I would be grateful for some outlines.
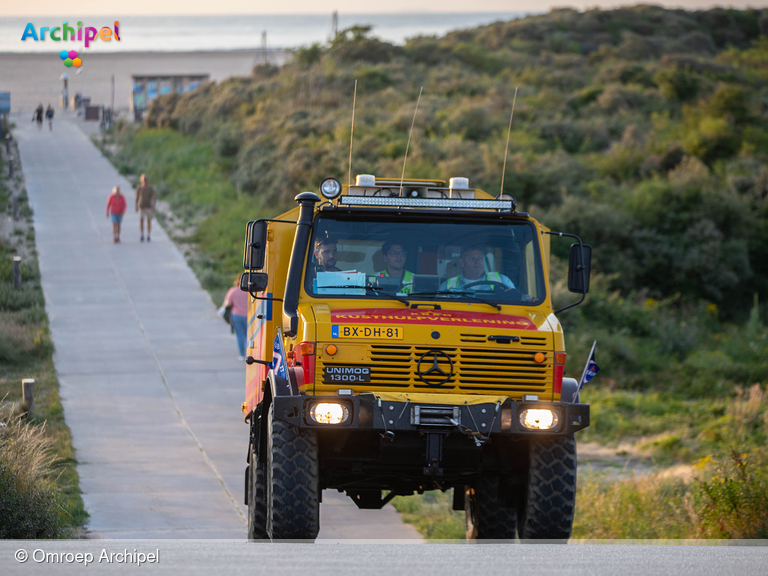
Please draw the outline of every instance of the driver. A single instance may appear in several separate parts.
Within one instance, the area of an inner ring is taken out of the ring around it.
[[[320,238],[315,241],[314,254],[316,264],[315,269],[316,272],[337,272],[341,270],[336,266],[337,258],[337,244],[335,239],[325,238]]]
[[[383,260],[386,266],[386,270],[379,272],[375,272],[372,279],[379,277],[392,277],[400,279],[400,292],[408,294],[412,292],[413,282],[413,273],[404,269],[407,256],[407,252],[404,246],[395,240],[387,240],[382,246]]]
[[[466,289],[471,291],[480,290],[493,290],[493,282],[502,284],[509,289],[515,289],[513,282],[506,276],[497,272],[485,272],[485,261],[486,249],[484,245],[476,244],[463,247],[459,261],[462,271],[461,275],[449,278],[440,286],[440,290],[458,291]],[[490,283],[480,283],[484,280]]]

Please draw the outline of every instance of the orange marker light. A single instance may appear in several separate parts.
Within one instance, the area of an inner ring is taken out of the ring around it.
[[[337,353],[338,350],[336,346],[332,344],[327,346],[325,350],[328,355],[333,356]]]
[[[299,346],[300,352],[302,356],[311,356],[315,354],[315,346],[314,342],[302,342]]]
[[[534,361],[537,363],[542,363],[545,361],[546,357],[544,353],[539,352],[534,355]]]
[[[555,364],[564,366],[566,363],[567,358],[567,354],[564,352],[556,352],[555,355]]]

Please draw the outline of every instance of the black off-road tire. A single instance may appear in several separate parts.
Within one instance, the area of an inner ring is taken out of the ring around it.
[[[251,445],[249,457],[249,468],[248,475],[249,479],[248,494],[248,540],[269,540],[266,527],[267,521],[266,492],[266,482],[264,468],[264,463],[260,462],[252,446]]]
[[[268,429],[266,480],[267,492],[267,532],[272,540],[315,540],[319,531],[319,472],[316,435],[313,431],[302,430],[274,418],[274,404],[269,410]]]
[[[509,498],[500,492],[500,482],[499,477],[485,477],[476,481],[474,487],[466,486],[465,491],[465,518],[466,536],[468,540],[514,540],[517,526],[517,513],[515,508],[508,506]]]
[[[520,510],[518,521],[519,536],[521,540],[544,540],[566,542],[571,536],[575,504],[577,471],[576,442],[573,434],[564,436],[532,438],[530,442],[528,483]]]

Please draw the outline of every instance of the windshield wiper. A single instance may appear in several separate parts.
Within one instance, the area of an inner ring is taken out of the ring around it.
[[[427,295],[438,295],[442,294],[451,295],[458,295],[471,298],[485,304],[493,307],[498,310],[502,310],[501,306],[489,301],[478,297],[471,291],[457,291],[444,290],[440,291],[436,291],[422,292],[411,293],[410,296]]]
[[[407,300],[388,293],[379,288],[369,284],[365,286],[348,285],[340,286],[323,286],[318,288],[326,289],[330,288],[343,289],[363,289],[369,291],[373,291],[377,296],[381,294],[406,305],[406,306],[410,306],[410,301]]]

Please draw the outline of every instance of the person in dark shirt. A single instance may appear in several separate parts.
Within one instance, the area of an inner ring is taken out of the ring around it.
[[[136,203],[135,201],[136,212],[140,212],[140,226],[141,236],[140,241],[144,242],[144,220],[146,217],[147,223],[147,241],[151,241],[151,222],[155,209],[156,199],[154,189],[148,183],[148,177],[143,173],[140,178],[141,185],[136,190]]]
[[[36,109],[33,114],[32,120],[37,122],[38,128],[41,131],[43,124],[44,108],[41,102]]]
[[[49,125],[49,131],[52,131],[52,123],[54,115],[54,111],[51,105],[49,104],[45,112],[45,116],[48,121]]]
[[[317,239],[315,243],[314,253],[316,265],[316,271],[323,271],[328,272],[333,271],[337,272],[341,270],[336,266],[337,258],[337,246],[335,240],[329,238]]]

